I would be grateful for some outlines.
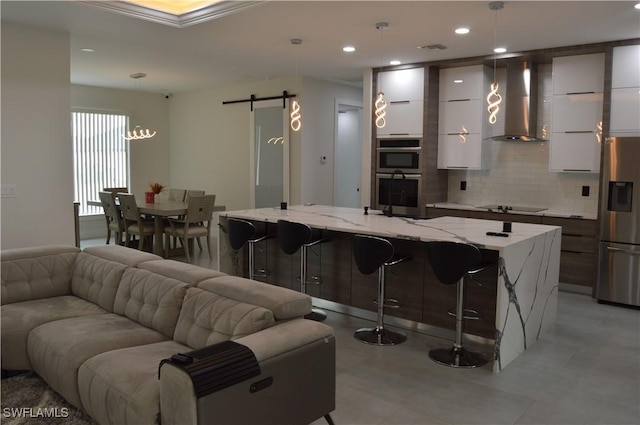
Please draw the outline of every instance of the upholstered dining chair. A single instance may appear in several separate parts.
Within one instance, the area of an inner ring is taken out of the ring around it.
[[[115,238],[116,244],[122,244],[122,237],[124,233],[124,223],[121,212],[115,201],[115,193],[106,191],[102,191],[98,194],[101,201],[105,216],[107,228],[107,235],[106,244],[110,244],[111,234],[112,230],[115,234]]]
[[[212,259],[211,244],[210,238],[211,232],[213,208],[215,201],[215,195],[203,195],[199,196],[191,196],[188,201],[187,212],[183,219],[169,219],[169,226],[165,227],[164,232],[166,236],[165,241],[165,254],[168,255],[169,241],[169,237],[177,237],[184,248],[185,253],[188,262],[191,262],[188,241],[190,239],[196,239],[206,236],[207,243],[207,247],[210,259]]]
[[[195,196],[200,196],[205,195],[205,191],[203,190],[186,190],[184,197],[184,202],[188,204],[190,197]],[[202,250],[202,245],[200,239],[201,238],[196,238],[196,241],[198,244],[199,249]],[[184,219],[184,216],[179,218]]]
[[[105,192],[109,192],[114,194],[115,195],[118,193],[129,193],[129,189],[126,187],[106,187],[102,189]]]
[[[118,193],[119,207],[122,213],[124,222],[125,238],[125,242],[126,246],[129,246],[130,238],[131,235],[138,235],[139,239],[138,249],[143,251],[145,238],[152,239],[154,234],[154,226],[153,222],[143,220],[140,213],[136,202],[135,195],[132,194]]]
[[[177,189],[171,188],[169,191],[168,200],[171,201],[175,201],[180,202],[184,201],[186,194],[187,191],[184,189]]]

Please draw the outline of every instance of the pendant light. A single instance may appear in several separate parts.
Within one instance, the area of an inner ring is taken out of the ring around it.
[[[144,130],[140,125],[136,125],[133,131],[128,131],[127,136],[122,136],[127,140],[137,140],[148,139],[154,137],[156,133],[156,131],[151,132],[148,128]],[[134,79],[136,81],[147,76],[145,73],[133,73],[135,74],[130,74],[130,78]],[[133,86],[137,91],[139,88],[137,83]],[[137,100],[135,103],[136,107],[138,106]],[[138,95],[136,93],[136,100]]]
[[[375,124],[377,128],[384,128],[386,124],[386,118],[385,120],[387,106],[382,87],[378,87],[378,92],[376,98],[374,102],[375,120]],[[383,35],[384,30],[388,28],[389,24],[386,22],[380,22],[375,24],[376,29],[380,31],[381,39],[381,63],[383,63],[382,57],[383,55],[384,40]]]
[[[294,98],[291,104],[290,123],[291,129],[296,132],[301,129],[301,115],[300,111],[301,109],[300,104],[298,100]],[[298,81],[298,58],[296,54],[295,73],[295,80],[296,90],[299,94]],[[302,40],[298,38],[290,39],[292,45],[300,45],[302,42]]]
[[[497,120],[497,115],[500,109],[499,106],[502,100],[502,96],[498,93],[499,86],[496,80],[497,53],[496,49],[497,29],[497,20],[498,10],[502,10],[505,4],[501,1],[494,1],[489,3],[489,9],[495,12],[494,25],[494,53],[493,76],[493,81],[490,85],[489,93],[486,98],[488,104],[487,109],[489,113],[489,124],[495,124]]]

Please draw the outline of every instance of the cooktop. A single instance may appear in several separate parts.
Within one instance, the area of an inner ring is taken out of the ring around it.
[[[478,206],[478,208],[486,209],[490,211],[496,210],[498,212],[506,212],[510,211],[521,212],[540,212],[545,210],[548,208],[536,207],[515,206],[503,205],[485,205],[481,206]]]

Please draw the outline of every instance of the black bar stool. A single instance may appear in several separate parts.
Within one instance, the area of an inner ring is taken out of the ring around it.
[[[389,240],[377,237],[364,235],[355,235],[353,239],[353,249],[355,261],[360,273],[368,275],[378,271],[377,323],[375,328],[362,328],[355,331],[354,337],[364,343],[383,346],[401,344],[408,338],[404,333],[387,329],[384,325],[384,307],[395,308],[400,306],[396,299],[385,299],[386,272],[387,268],[409,259],[409,257],[394,257],[394,248]]]
[[[487,362],[482,354],[468,350],[462,346],[462,338],[465,318],[477,318],[477,313],[471,310],[465,310],[464,294],[465,280],[470,274],[475,274],[491,264],[481,262],[481,251],[471,244],[443,241],[426,242],[426,250],[428,259],[437,278],[442,283],[448,285],[457,284],[456,308],[455,315],[456,319],[455,340],[453,346],[449,348],[438,348],[430,350],[429,357],[437,363],[452,367],[471,368],[484,366]],[[465,311],[476,314],[470,317],[465,316]]]
[[[256,244],[268,238],[264,231],[259,232],[254,224],[248,221],[234,218],[228,218],[227,223],[227,231],[231,248],[236,252],[242,249],[246,242],[248,245],[249,279],[254,280],[256,276],[265,278],[267,275],[266,270],[255,270],[255,262],[254,249]]]
[[[309,226],[305,224],[284,220],[277,220],[277,235],[279,244],[283,252],[288,255],[293,255],[301,248],[300,273],[300,292],[306,293],[307,284],[320,284],[320,278],[316,276],[312,277],[307,277],[307,260],[308,248],[329,240],[323,238],[320,229],[313,229]],[[325,320],[327,316],[325,312],[317,308],[313,308],[311,313],[304,318],[319,321]]]

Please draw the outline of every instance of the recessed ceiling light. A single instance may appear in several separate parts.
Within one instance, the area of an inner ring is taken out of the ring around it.
[[[460,35],[467,34],[470,32],[470,29],[466,27],[460,27],[456,29],[455,28],[455,33]]]
[[[389,61],[390,66],[391,65],[400,65],[401,63],[401,61],[396,59]]]
[[[638,3],[634,5],[634,8],[638,10],[640,10],[640,3]]]
[[[457,84],[463,83],[463,80],[461,79],[455,79],[453,82]]]
[[[94,52],[95,50],[91,48],[81,48],[80,50],[83,52]]]
[[[356,50],[354,46],[351,46],[350,45],[343,47],[342,51],[343,50],[345,52],[349,52],[347,53],[354,52]]]
[[[508,50],[504,47],[496,47],[494,50],[495,53],[504,53]]]

